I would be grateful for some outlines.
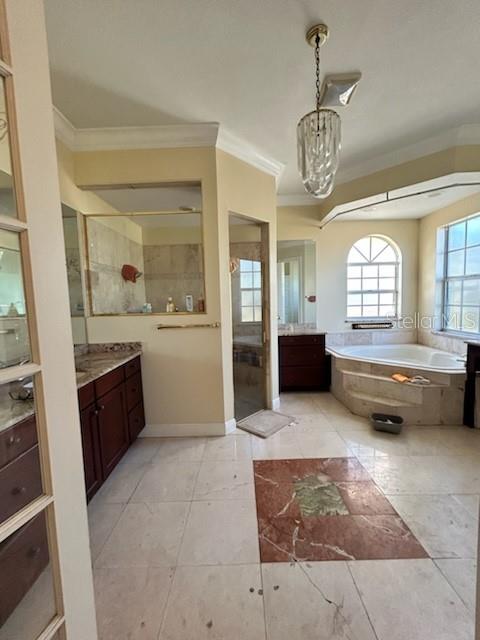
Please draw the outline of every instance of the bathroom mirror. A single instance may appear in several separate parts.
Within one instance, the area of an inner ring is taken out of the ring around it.
[[[310,240],[290,240],[277,242],[277,271],[278,293],[278,324],[309,325],[316,326],[316,269],[315,242]]]
[[[16,365],[22,362],[27,362],[30,358],[30,349],[27,322],[22,268],[20,238],[16,232],[5,230],[0,230],[0,368]]]
[[[12,174],[10,146],[4,84],[3,78],[0,84],[0,215],[12,217],[17,217],[17,209],[15,199],[13,180]]]
[[[69,295],[71,321],[74,344],[84,344],[88,342],[87,337],[85,314],[85,306],[83,272],[81,247],[82,223],[81,216],[73,209],[62,203],[62,219],[63,225]]]
[[[151,313],[205,313],[205,295],[201,200],[201,185],[181,184],[145,188],[97,190],[96,194],[119,212],[106,215],[86,215],[85,221],[88,269],[88,286],[92,315],[109,315]]]

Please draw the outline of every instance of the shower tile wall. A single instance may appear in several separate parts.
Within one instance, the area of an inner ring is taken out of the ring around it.
[[[155,245],[144,245],[145,288],[147,301],[152,304],[153,310],[157,312],[165,312],[168,297],[172,297],[174,303],[179,311],[186,311],[185,295],[193,295],[194,312],[198,310],[198,302],[200,298],[205,299],[203,264],[203,255],[202,244],[191,244]]]
[[[139,271],[144,272],[144,262],[142,245],[109,227],[91,218],[88,221],[88,242],[92,296],[93,312],[97,314],[108,313],[108,314],[123,313],[130,311],[141,311],[143,305],[147,300],[145,290],[145,278],[141,278],[135,283],[124,281],[121,275],[121,269],[124,264],[134,265]]]

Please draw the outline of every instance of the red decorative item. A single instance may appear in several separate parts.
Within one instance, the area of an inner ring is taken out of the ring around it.
[[[121,275],[125,281],[130,281],[135,283],[138,278],[142,274],[135,266],[127,264],[123,264],[121,271]]]

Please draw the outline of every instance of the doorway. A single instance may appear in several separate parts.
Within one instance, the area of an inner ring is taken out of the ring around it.
[[[266,393],[267,385],[268,340],[267,320],[268,314],[268,225],[238,215],[230,214],[229,223],[232,322],[233,352],[234,411],[237,422],[267,407]]]

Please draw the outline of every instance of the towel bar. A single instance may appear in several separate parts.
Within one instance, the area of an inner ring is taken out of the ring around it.
[[[177,324],[173,325],[169,324],[161,324],[157,325],[157,330],[170,329],[174,329],[197,328],[220,328],[220,322],[214,322],[207,324]]]

